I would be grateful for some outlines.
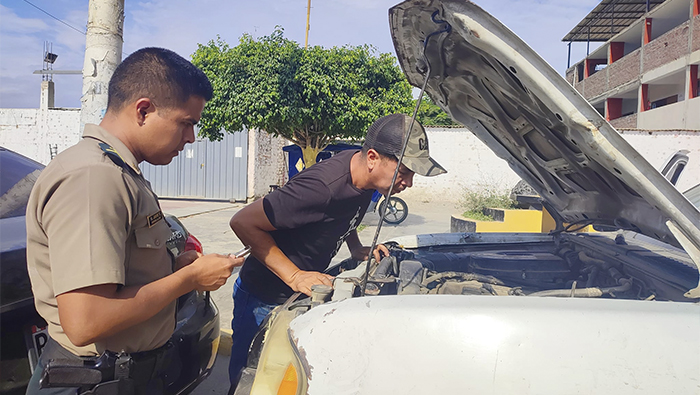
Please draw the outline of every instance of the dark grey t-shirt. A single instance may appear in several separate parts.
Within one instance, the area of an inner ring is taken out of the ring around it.
[[[350,173],[350,160],[357,151],[345,151],[315,165],[296,175],[284,186],[266,196],[263,201],[264,210],[270,222],[277,230],[270,233],[278,246],[298,268],[308,271],[321,271],[325,270],[342,245],[345,239],[360,223],[371,200],[373,190],[358,189],[353,185]],[[247,259],[241,270],[240,275],[243,287],[265,303],[273,304],[284,302],[293,292],[290,288],[260,262],[251,255]]]

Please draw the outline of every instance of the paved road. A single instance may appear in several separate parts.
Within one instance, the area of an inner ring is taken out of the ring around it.
[[[236,203],[201,201],[161,199],[161,205],[164,212],[177,216],[189,231],[203,243],[205,253],[218,253],[225,254],[235,252],[244,246],[227,225],[229,220],[245,204]],[[451,202],[430,202],[412,195],[401,196],[409,206],[409,216],[402,224],[396,225],[383,224],[379,241],[402,235],[449,232],[451,215],[460,212],[458,204]],[[228,356],[221,356],[217,358],[212,375],[192,393],[196,395],[209,394],[225,395],[228,390]],[[230,329],[233,306],[232,296],[233,284],[238,274],[237,270],[226,285],[211,294],[220,311],[221,327]],[[362,242],[366,245],[371,244],[380,217],[375,213],[368,213],[363,220],[359,235]],[[345,246],[333,260],[331,265],[349,257],[349,252]]]

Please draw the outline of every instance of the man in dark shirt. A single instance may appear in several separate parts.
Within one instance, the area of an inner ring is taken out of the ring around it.
[[[345,241],[354,259],[367,260],[370,250],[360,242],[356,229],[363,217],[375,189],[385,195],[398,193],[411,186],[414,173],[430,177],[446,171],[429,156],[427,134],[416,120],[410,134],[407,149],[394,184],[390,185],[403,147],[403,137],[410,124],[410,117],[403,114],[393,114],[379,119],[370,126],[362,151],[346,151],[302,171],[281,188],[240,210],[230,221],[231,227],[242,242],[252,247],[251,254],[246,261],[234,286],[233,344],[229,372],[233,389],[245,363],[249,346],[260,322],[277,305],[282,303],[296,291],[310,295],[312,286],[318,284],[331,285],[332,276],[322,273]],[[380,245],[374,254],[378,259],[379,251],[388,256],[387,248]]]

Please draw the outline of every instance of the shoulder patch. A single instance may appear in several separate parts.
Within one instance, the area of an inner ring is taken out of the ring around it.
[[[162,211],[158,211],[158,212],[148,217],[148,224],[149,228],[151,227],[164,218]]]
[[[104,143],[99,143],[98,145],[107,156],[116,164],[121,167],[125,167],[127,166],[123,159],[117,151],[112,147],[108,144]]]

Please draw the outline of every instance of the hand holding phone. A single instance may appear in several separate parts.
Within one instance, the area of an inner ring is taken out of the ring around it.
[[[245,246],[244,248],[240,250],[233,254],[232,255],[237,258],[243,257],[249,254],[251,250],[251,247],[249,246]]]

